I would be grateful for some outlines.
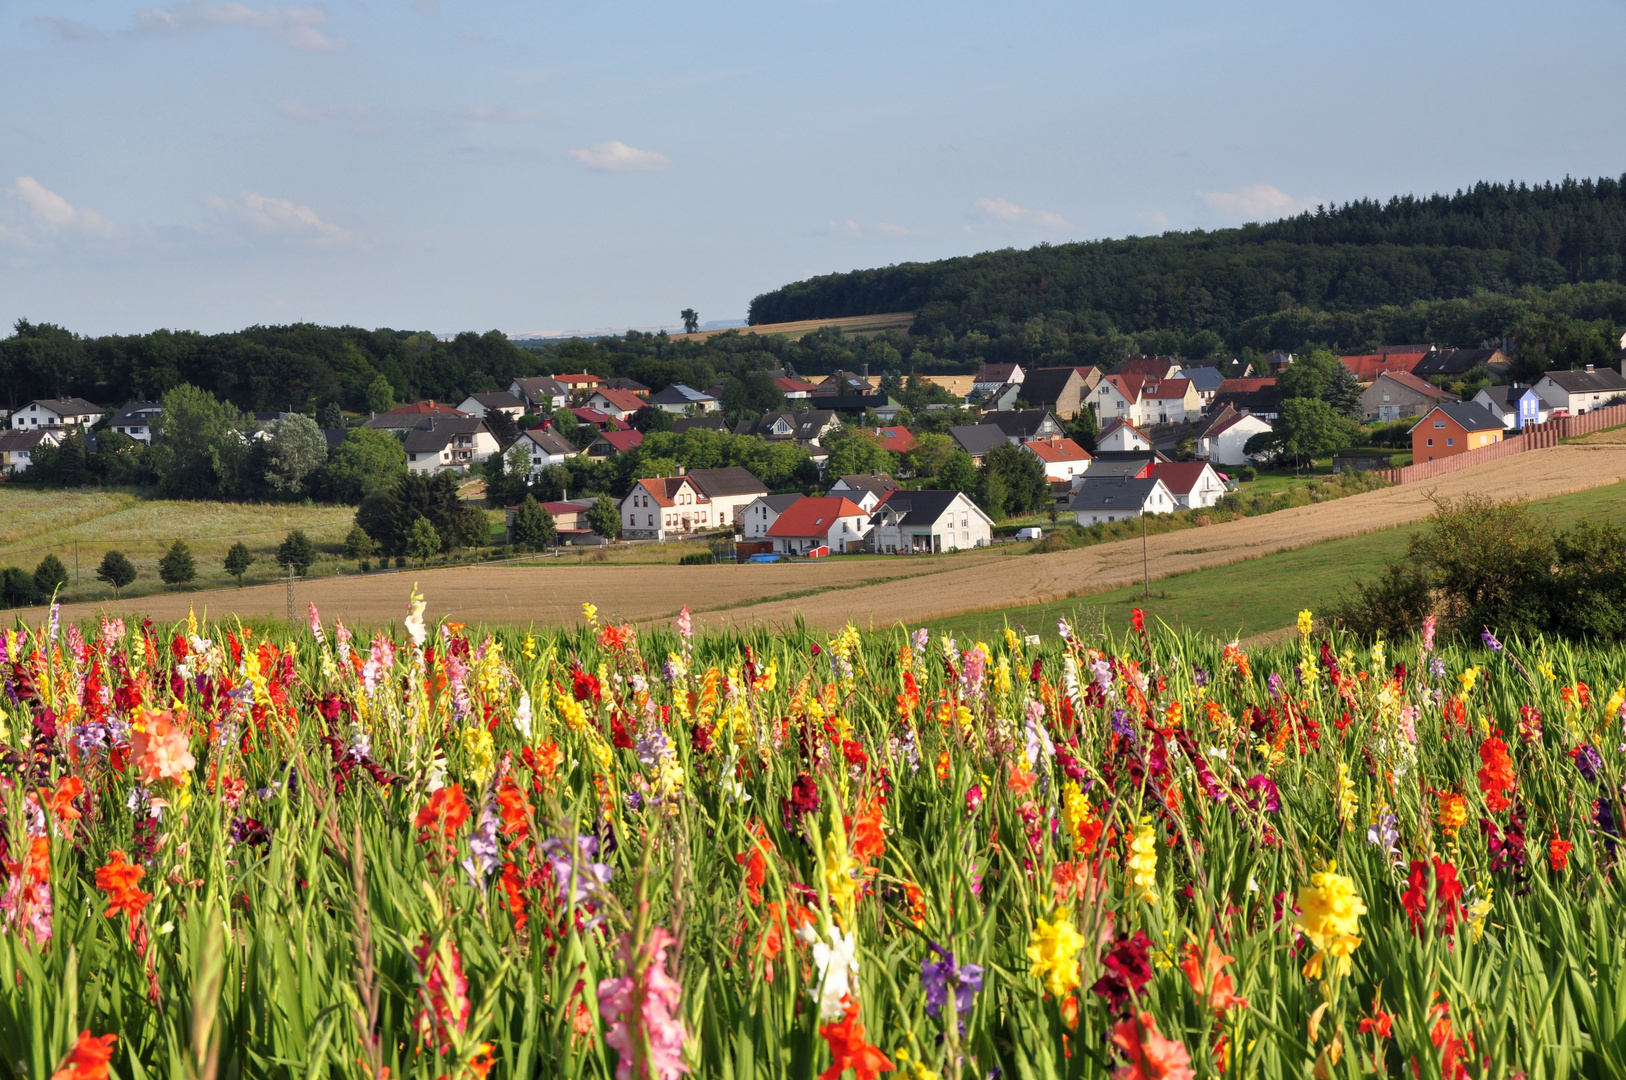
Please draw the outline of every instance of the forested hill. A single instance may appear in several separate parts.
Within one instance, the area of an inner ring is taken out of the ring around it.
[[[1613,286],[1571,297],[1566,316],[1626,322],[1619,298],[1626,283],[1626,183],[1626,178],[1538,185],[1482,183],[1457,195],[1356,202],[1243,228],[997,251],[966,257],[828,275],[788,285],[752,300],[752,324],[898,311],[917,311],[914,336],[929,339],[978,333],[998,341],[1033,319],[1069,335],[1102,338],[1155,331],[1216,335],[1229,350],[1294,348],[1310,342],[1358,349],[1388,335],[1388,326],[1350,316],[1431,301],[1456,301],[1595,283]],[[1424,337],[1496,327],[1446,325]],[[1431,329],[1401,325],[1393,328],[1409,334]]]

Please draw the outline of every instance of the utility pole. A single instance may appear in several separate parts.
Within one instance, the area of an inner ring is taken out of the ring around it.
[[[1143,528],[1143,576],[1144,598],[1148,600],[1150,596],[1149,587],[1149,550],[1147,536],[1146,515],[1143,508],[1141,516]]]
[[[77,586],[81,581],[79,558],[79,542],[75,539],[74,544],[75,576],[75,582]]]

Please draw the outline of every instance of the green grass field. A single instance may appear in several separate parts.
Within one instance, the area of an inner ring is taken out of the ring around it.
[[[1300,609],[1325,610],[1354,582],[1374,578],[1385,562],[1404,553],[1410,538],[1426,527],[1419,523],[1270,555],[1225,567],[1169,577],[1151,582],[1151,599],[1145,599],[1143,587],[1122,588],[1046,604],[973,613],[941,621],[933,626],[965,638],[993,640],[1006,625],[1026,627],[1029,633],[1052,627],[1063,616],[1081,628],[1125,624],[1136,607],[1172,626],[1227,637],[1245,637],[1290,626]],[[1561,528],[1588,517],[1626,527],[1626,484],[1617,484],[1530,503],[1535,512]]]

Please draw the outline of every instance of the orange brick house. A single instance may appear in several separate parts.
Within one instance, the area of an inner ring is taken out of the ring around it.
[[[1477,402],[1442,403],[1429,410],[1411,430],[1414,465],[1451,456],[1501,441],[1505,429],[1502,420]]]

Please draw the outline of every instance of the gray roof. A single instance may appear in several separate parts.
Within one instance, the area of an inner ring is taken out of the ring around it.
[[[515,378],[513,382],[519,386],[524,394],[531,398],[549,397],[570,397],[570,389],[551,376]]]
[[[468,396],[488,409],[521,408],[526,404],[515,395],[507,391],[499,391],[475,393]]]
[[[549,428],[538,427],[524,432],[525,436],[531,439],[541,450],[551,455],[573,455],[578,451],[573,445],[556,431]]]
[[[1527,394],[1534,392],[1534,388],[1528,385],[1495,385],[1484,387],[1475,395],[1483,394],[1505,412],[1516,412],[1518,402]]]
[[[411,429],[405,432],[404,449],[410,453],[439,453],[457,433],[442,426],[434,430],[422,429]]]
[[[1549,371],[1544,375],[1568,393],[1593,393],[1626,392],[1626,378],[1612,368],[1603,368],[1590,371],[1581,370]]]
[[[99,415],[105,411],[103,407],[78,397],[62,399],[35,399],[28,404],[36,404],[61,416]]]
[[[1182,376],[1190,381],[1200,393],[1207,393],[1216,391],[1225,377],[1218,368],[1211,366],[1184,368]]]
[[[886,511],[899,514],[898,525],[930,525],[936,522],[962,493],[954,490],[916,490],[912,491],[897,491],[883,504],[877,508],[876,515]]]
[[[650,389],[647,385],[630,378],[619,377],[606,380],[605,385],[611,388],[631,391],[637,393],[647,393]]]
[[[726,418],[718,413],[713,415],[690,417],[680,417],[674,418],[671,430],[675,434],[681,434],[687,431],[697,429],[713,430],[721,432],[726,432],[730,430],[730,426]]]
[[[1086,475],[1076,490],[1068,506],[1069,510],[1101,511],[1120,510],[1140,511],[1159,481],[1155,478],[1138,480],[1129,478],[1097,477]]]
[[[948,433],[961,448],[974,457],[982,457],[997,446],[1010,443],[1002,428],[994,424],[976,424],[950,427]]]
[[[1501,430],[1505,427],[1503,418],[1487,409],[1481,404],[1471,401],[1464,402],[1460,401],[1438,404],[1427,412],[1421,421],[1408,430],[1414,430],[1436,412],[1441,412],[1460,425],[1467,431]]]
[[[365,427],[388,430],[442,430],[458,433],[469,434],[486,429],[484,418],[460,415],[416,413],[380,413],[363,423]]]
[[[1137,454],[1108,452],[1095,455],[1084,475],[1085,479],[1101,477],[1111,478],[1136,475],[1158,459],[1152,453]]]
[[[348,428],[321,428],[327,448],[331,451],[343,443],[348,436]]]
[[[766,485],[743,467],[733,466],[714,469],[698,469],[689,471],[688,476],[708,498],[761,494],[767,491]]]
[[[790,493],[786,494],[777,494],[762,496],[756,501],[765,503],[776,515],[781,513],[791,505],[806,496],[799,493]]]
[[[650,401],[654,404],[699,404],[716,401],[716,398],[683,384],[673,384],[652,395]]]
[[[1026,440],[1036,438],[1043,434],[1050,428],[1060,429],[1047,409],[1037,408],[994,413],[988,416],[984,423],[997,426],[1009,437]]]
[[[1026,372],[1024,380],[1020,385],[1020,397],[1031,404],[1049,407],[1056,404],[1060,396],[1075,378],[1082,388],[1084,380],[1075,367],[1058,368],[1040,368]]]
[[[125,405],[109,422],[109,427],[128,426],[150,426],[152,419],[163,411],[162,402],[146,402],[133,402]]]
[[[59,437],[58,429],[48,428],[31,428],[25,430],[17,429],[0,431],[0,451],[12,452],[33,449],[49,437],[54,445]]]
[[[845,489],[866,492],[872,492],[877,495],[881,495],[888,491],[896,490],[899,486],[893,478],[885,474],[868,474],[866,475],[845,475],[837,478]]]
[[[805,441],[817,438],[824,428],[836,419],[835,411],[828,409],[813,409],[798,412],[782,411],[771,411],[756,420],[742,421],[734,427],[734,434],[768,436],[768,432],[776,418],[784,417],[792,429],[791,434],[783,437]]]
[[[1501,350],[1493,349],[1452,349],[1427,354],[1411,372],[1421,378],[1439,375],[1457,375],[1464,374],[1478,366],[1492,362]]]

